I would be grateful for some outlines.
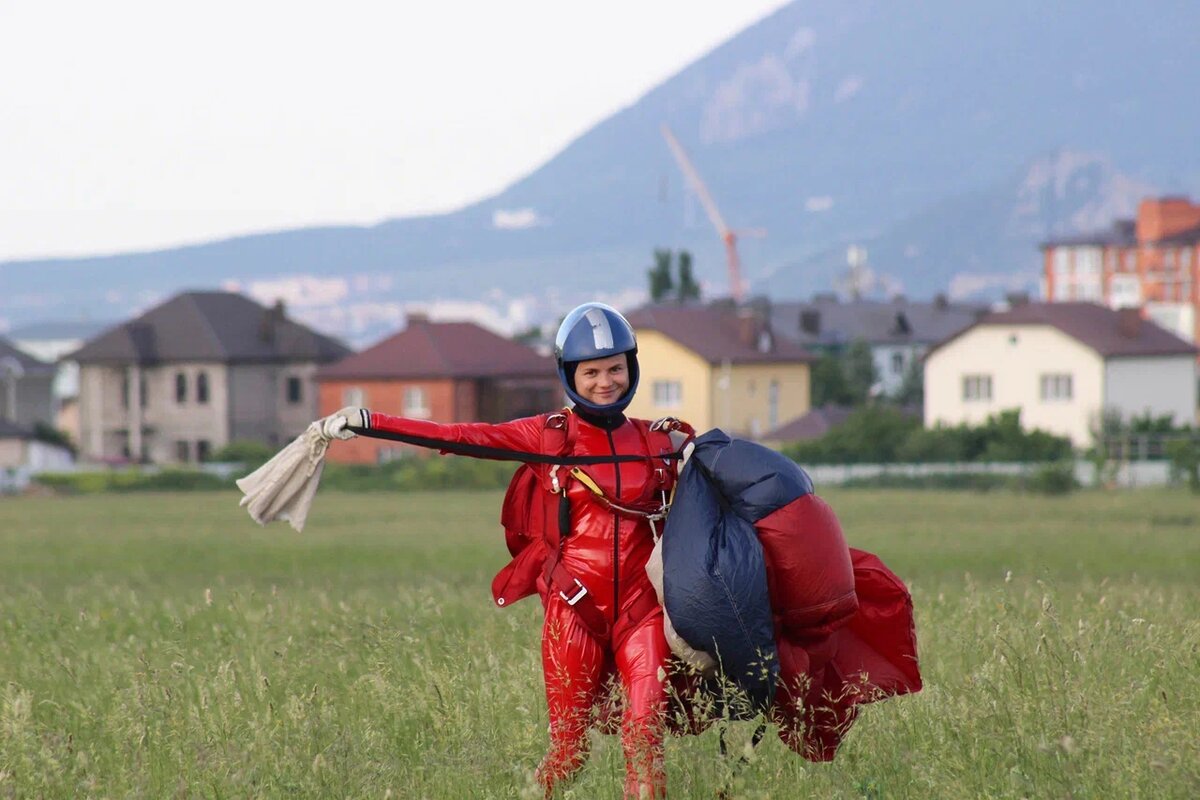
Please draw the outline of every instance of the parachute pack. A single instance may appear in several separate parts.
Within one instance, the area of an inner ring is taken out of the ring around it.
[[[695,439],[695,448],[680,475],[674,504],[662,539],[662,593],[666,620],[691,651],[705,653],[719,665],[721,677],[740,688],[744,703],[725,712],[748,717],[764,711],[779,727],[779,736],[787,745],[811,760],[831,760],[860,704],[921,689],[910,595],[902,582],[876,556],[848,547],[835,514],[814,492],[810,478],[795,462],[768,448],[712,430]],[[695,691],[710,691],[702,683]]]

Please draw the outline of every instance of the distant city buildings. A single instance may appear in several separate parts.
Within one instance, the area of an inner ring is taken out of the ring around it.
[[[1044,297],[1051,302],[1088,301],[1102,303],[1112,308],[1143,308],[1146,316],[1191,342],[1200,341],[1200,207],[1181,196],[1142,200],[1135,220],[1118,220],[1107,230],[1050,240],[1041,244],[1044,255]]]

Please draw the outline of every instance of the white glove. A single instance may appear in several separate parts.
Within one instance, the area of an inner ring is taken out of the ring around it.
[[[321,427],[322,435],[327,439],[350,440],[358,434],[347,429],[350,424],[359,427],[369,427],[369,411],[359,407],[346,407],[321,420]]]

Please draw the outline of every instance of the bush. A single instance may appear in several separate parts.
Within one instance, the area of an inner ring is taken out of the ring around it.
[[[104,492],[222,490],[232,488],[233,482],[205,472],[181,469],[149,471],[134,470],[101,472],[55,473],[43,473],[36,476],[35,481],[39,484],[66,494],[88,494]]]
[[[217,462],[240,463],[250,468],[256,468],[267,461],[275,454],[275,449],[263,442],[255,440],[236,440],[226,445],[215,452],[210,460]]]
[[[803,464],[1005,462],[1047,462],[1069,459],[1073,453],[1070,440],[1040,430],[1026,431],[1021,428],[1019,410],[1008,410],[992,416],[980,426],[939,426],[929,429],[922,428],[920,421],[888,407],[867,407],[855,412],[842,423],[819,439],[795,444],[783,449],[784,454]]]
[[[1025,487],[1030,491],[1041,494],[1050,495],[1065,495],[1077,489],[1079,485],[1075,477],[1073,464],[1068,462],[1047,463],[1038,467],[1028,479]]]
[[[1172,479],[1177,481],[1185,477],[1191,492],[1200,493],[1200,435],[1192,435],[1185,438],[1180,438],[1169,441],[1166,447],[1166,455],[1170,459]]]

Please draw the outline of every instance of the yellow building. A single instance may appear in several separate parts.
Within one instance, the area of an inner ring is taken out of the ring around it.
[[[691,424],[700,432],[716,427],[733,434],[757,438],[810,409],[810,364],[815,358],[797,344],[774,336],[764,316],[751,310],[712,306],[660,306],[648,307],[633,312],[627,317],[637,331],[640,374],[639,391],[628,409],[629,416],[650,419],[673,415]]]

